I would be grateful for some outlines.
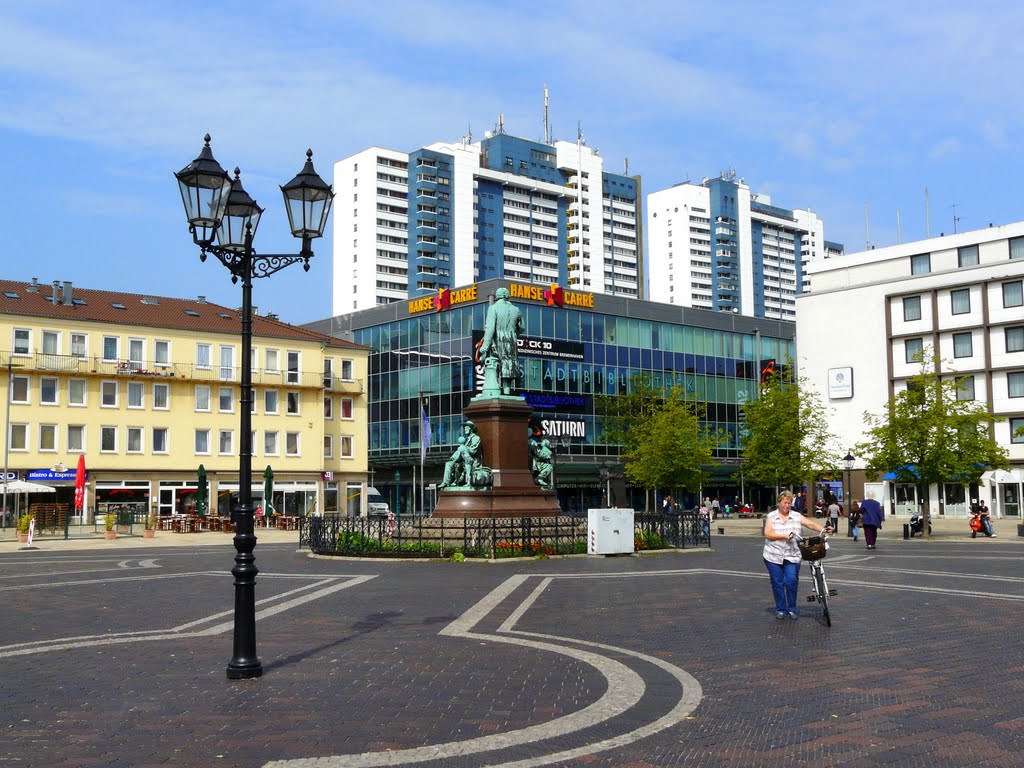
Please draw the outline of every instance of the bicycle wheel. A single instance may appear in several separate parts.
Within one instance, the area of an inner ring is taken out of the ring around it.
[[[827,587],[823,571],[820,567],[815,570],[814,576],[815,582],[815,589],[817,593],[818,600],[821,604],[825,621],[827,626],[831,627],[831,619],[827,601],[828,595]]]

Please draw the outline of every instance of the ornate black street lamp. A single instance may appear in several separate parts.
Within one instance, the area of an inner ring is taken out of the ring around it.
[[[855,458],[849,449],[842,461],[846,472],[845,500],[848,525],[848,536],[853,537],[853,523],[851,518],[852,506],[852,470],[855,462]]]
[[[312,240],[322,236],[330,212],[333,196],[331,189],[313,169],[311,149],[306,152],[306,164],[296,177],[281,188],[292,234],[303,242],[299,254],[257,254],[253,249],[253,239],[263,210],[243,188],[237,167],[233,181],[213,157],[208,133],[204,138],[205,144],[197,158],[176,174],[191,235],[201,250],[201,262],[211,253],[230,271],[233,283],[242,282],[239,497],[232,516],[236,525],[234,578],[235,592],[233,655],[226,670],[228,679],[246,679],[262,676],[262,666],[256,654],[255,617],[255,578],[258,573],[253,553],[255,545],[251,460],[252,452],[252,279],[269,276],[292,264],[301,262],[308,272]]]

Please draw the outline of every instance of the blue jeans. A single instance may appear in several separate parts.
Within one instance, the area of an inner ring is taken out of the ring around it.
[[[765,564],[770,576],[776,612],[797,612],[796,606],[800,563],[787,561],[780,565],[764,560]]]

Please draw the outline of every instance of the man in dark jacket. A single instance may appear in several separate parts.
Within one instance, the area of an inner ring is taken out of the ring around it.
[[[867,549],[876,549],[876,540],[877,532],[882,526],[884,519],[884,512],[880,504],[875,498],[875,492],[869,490],[866,494],[867,498],[861,503],[860,508],[862,525],[864,530]]]

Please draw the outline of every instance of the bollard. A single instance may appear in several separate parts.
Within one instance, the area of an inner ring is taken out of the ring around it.
[[[910,533],[910,525],[906,523],[903,526],[903,539],[908,540],[911,538]]]
[[[721,526],[720,525],[717,529],[719,535],[724,535],[725,533],[725,528]]]

